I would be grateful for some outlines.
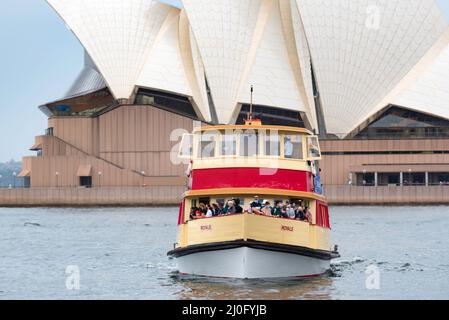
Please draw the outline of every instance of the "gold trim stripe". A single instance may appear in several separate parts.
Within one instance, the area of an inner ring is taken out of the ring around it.
[[[231,130],[247,130],[251,129],[258,130],[273,130],[290,132],[294,132],[306,134],[313,136],[312,132],[304,128],[300,128],[283,126],[261,125],[218,125],[216,126],[207,126],[199,127],[194,130],[195,133],[200,132],[212,131]]]

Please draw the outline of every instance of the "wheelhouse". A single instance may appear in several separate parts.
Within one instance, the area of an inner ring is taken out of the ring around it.
[[[257,159],[295,161],[297,162],[316,161],[321,159],[321,153],[319,145],[318,138],[306,129],[275,126],[217,126],[213,127],[203,127],[198,129],[192,134],[184,134],[179,154],[179,157],[183,159],[189,159],[195,162],[200,161],[235,159],[252,160]]]

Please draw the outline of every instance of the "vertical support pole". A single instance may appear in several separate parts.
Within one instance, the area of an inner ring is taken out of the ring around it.
[[[375,187],[378,187],[378,172],[375,172],[374,175],[374,181]]]
[[[402,187],[404,184],[404,176],[402,171],[400,174],[400,186]]]
[[[429,185],[429,172],[426,172],[425,175],[425,186],[428,187]]]
[[[253,119],[253,98],[254,88],[255,87],[251,86],[251,95],[250,108],[249,117],[249,121],[252,121]]]

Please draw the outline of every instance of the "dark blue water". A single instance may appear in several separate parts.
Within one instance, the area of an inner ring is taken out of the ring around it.
[[[342,258],[333,262],[332,271],[326,276],[318,279],[281,281],[269,281],[215,280],[180,277],[176,273],[176,263],[166,258],[166,252],[172,248],[176,238],[177,209],[164,208],[102,209],[0,209],[0,299],[445,299],[449,298],[449,207],[384,207],[335,207],[331,209],[333,225],[333,241],[339,245]],[[76,266],[79,271],[79,290],[67,290],[66,279],[74,274],[65,272],[68,266]],[[371,281],[366,285],[368,276]]]

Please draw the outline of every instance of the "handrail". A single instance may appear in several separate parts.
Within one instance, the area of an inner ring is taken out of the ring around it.
[[[282,189],[255,188],[224,188],[222,189],[214,189],[194,190],[190,190],[185,193],[185,197],[190,197],[209,196],[242,195],[282,195],[288,197],[300,198],[316,200],[326,202],[325,196],[310,192],[295,191]]]
[[[116,164],[110,161],[95,155],[92,155],[71,144],[64,140],[54,135],[51,137],[65,144],[86,156],[95,158],[95,159],[103,161],[119,169],[123,170],[127,170],[132,171]]]

